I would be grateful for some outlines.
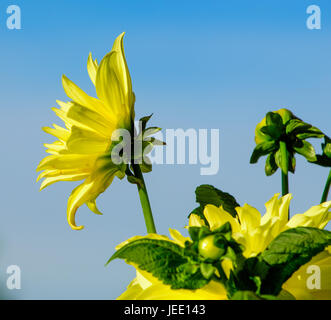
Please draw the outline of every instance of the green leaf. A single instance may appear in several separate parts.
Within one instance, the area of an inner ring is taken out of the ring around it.
[[[231,214],[234,218],[237,214],[235,208],[240,206],[234,197],[230,194],[222,191],[210,185],[202,185],[197,187],[195,191],[196,195],[196,202],[200,204],[200,206],[192,211],[192,213],[196,214],[202,218],[207,222],[203,214],[204,207],[208,204],[214,205],[218,207],[222,205],[224,210]]]
[[[267,158],[265,166],[265,172],[267,176],[271,176],[272,175],[277,171],[278,167],[275,161],[275,157],[274,153],[270,153]]]
[[[254,150],[251,156],[250,161],[251,164],[256,163],[257,163],[260,157],[268,154],[276,150],[277,148],[277,143],[274,141],[266,141],[257,145]]]
[[[278,235],[269,245],[266,250],[262,252],[258,258],[257,265],[264,268],[264,275],[261,276],[262,282],[261,293],[268,294],[278,295],[281,290],[282,284],[291,277],[291,275],[303,265],[307,263],[316,255],[324,250],[327,246],[331,244],[331,232],[329,231],[308,227],[299,227],[287,230]]]
[[[314,147],[307,141],[303,140],[298,143],[301,145],[294,147],[294,149],[295,151],[305,157],[308,161],[313,162],[317,160],[315,151]]]
[[[194,255],[192,251],[189,252],[180,246],[170,241],[150,239],[144,238],[146,239],[140,239],[130,242],[120,249],[108,260],[107,264],[117,258],[124,259],[127,263],[136,265],[139,269],[147,271],[160,280],[165,284],[171,285],[171,289],[198,289],[206,285],[210,280],[205,278],[202,274],[200,269],[197,265],[198,256]]]

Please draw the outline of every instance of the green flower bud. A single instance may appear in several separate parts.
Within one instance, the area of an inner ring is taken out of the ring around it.
[[[221,258],[225,253],[226,252],[227,244],[226,240],[222,237],[217,237],[214,235],[209,235],[199,241],[199,243],[198,247],[200,255],[207,259],[217,260]]]

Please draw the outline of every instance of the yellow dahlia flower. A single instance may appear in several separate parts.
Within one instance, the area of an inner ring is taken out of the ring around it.
[[[207,205],[204,210],[204,215],[212,231],[218,228],[228,221],[232,225],[233,238],[245,247],[244,255],[246,258],[256,256],[266,248],[272,240],[285,230],[300,226],[320,228],[324,228],[331,219],[331,201],[320,204],[311,208],[303,214],[296,214],[288,221],[288,210],[292,196],[289,194],[280,198],[278,193],[266,203],[266,212],[262,217],[258,210],[246,204],[242,207],[237,207],[238,218],[233,217],[221,207],[217,207],[213,205]],[[331,283],[328,277],[331,273],[331,246],[327,249],[317,255],[308,263],[300,268],[283,286],[284,291],[281,292],[280,297],[287,298],[293,296],[298,299],[331,299]],[[222,285],[213,281],[203,288],[198,290],[172,290],[169,285],[165,285],[150,274],[137,268],[137,276],[122,295],[117,299],[193,299],[197,300],[212,299],[226,300],[226,292]],[[309,290],[306,284],[307,276],[307,267],[314,264],[321,269],[321,290]],[[191,240],[182,236],[177,230],[169,230],[173,240],[169,240],[168,237],[152,235],[161,240],[173,241],[184,247],[184,243]],[[205,221],[195,214],[191,214],[189,221],[189,227],[200,227],[205,225]],[[232,265],[231,260],[224,260],[222,265],[228,275]],[[121,244],[117,249],[138,237],[135,237]]]
[[[134,115],[134,106],[135,98],[132,88],[131,80],[124,54],[123,41],[124,32],[114,42],[111,52],[106,55],[98,66],[97,60],[93,60],[91,53],[88,58],[87,68],[90,78],[96,89],[97,98],[92,97],[87,94],[65,76],[62,79],[63,87],[70,101],[66,102],[57,101],[60,108],[53,108],[54,112],[65,123],[65,129],[55,124],[53,128],[47,127],[42,129],[47,133],[55,136],[58,140],[51,144],[45,144],[49,155],[40,162],[37,171],[42,171],[37,180],[44,178],[40,188],[42,189],[57,181],[73,181],[84,180],[84,182],[74,189],[69,197],[67,209],[67,219],[72,229],[78,230],[84,228],[75,224],[75,216],[77,209],[85,203],[95,214],[101,214],[96,205],[95,200],[109,186],[116,175],[120,178],[124,177],[123,167],[114,165],[110,158],[110,149],[112,135],[116,129],[125,129],[131,132]]]

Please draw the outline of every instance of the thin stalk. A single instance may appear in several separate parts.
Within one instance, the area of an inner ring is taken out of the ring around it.
[[[282,184],[282,196],[284,196],[289,193],[289,183],[288,179],[289,163],[289,159],[286,143],[282,141],[280,142],[281,162],[281,170],[282,174],[281,178]]]
[[[135,177],[139,179],[141,183],[137,185],[142,208],[146,226],[148,234],[149,233],[156,233],[156,230],[153,217],[150,203],[145,183],[139,164],[132,164],[133,170]]]
[[[289,167],[289,157],[286,144],[284,141],[282,141],[280,142],[281,162],[281,171],[282,191],[282,196],[284,196],[288,194],[289,192],[289,181],[288,177]],[[290,208],[288,211],[288,221],[290,218]]]
[[[326,202],[328,197],[329,192],[331,183],[331,168],[326,182],[326,183],[323,193],[321,200],[321,203]]]

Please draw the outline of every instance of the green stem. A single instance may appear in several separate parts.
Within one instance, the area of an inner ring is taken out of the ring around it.
[[[287,144],[283,141],[280,142],[281,162],[282,182],[282,196],[284,196],[289,193],[289,183],[288,179],[289,163],[289,158],[287,149],[286,145]]]
[[[321,203],[326,202],[328,197],[329,192],[331,183],[331,168],[326,182],[326,183],[323,193],[321,201]]]
[[[156,233],[156,230],[153,217],[150,203],[145,183],[139,164],[132,164],[134,175],[142,182],[139,184],[137,184],[138,190],[139,195],[143,212],[144,217],[147,230],[148,233]]]

